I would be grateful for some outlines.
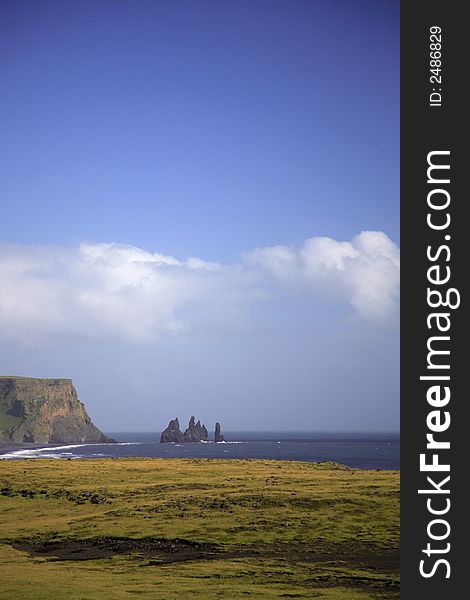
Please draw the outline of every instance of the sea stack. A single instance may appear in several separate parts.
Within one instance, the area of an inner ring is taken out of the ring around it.
[[[201,424],[199,419],[195,424],[195,418],[196,417],[192,416],[189,422],[189,426],[184,433],[184,442],[195,442],[208,441],[208,432],[205,426]]]
[[[60,444],[77,443],[107,443],[115,441],[103,434],[92,422],[83,403],[79,401],[76,390],[71,379],[46,379],[10,376],[0,376],[0,441],[18,443],[56,443]]]
[[[181,443],[185,441],[184,436],[180,429],[178,418],[173,419],[175,420],[170,420],[169,424],[166,429],[162,432],[160,440],[161,443],[169,443],[173,442],[177,443]]]
[[[189,425],[183,434],[180,429],[178,418],[170,421],[168,427],[162,432],[160,442],[165,443],[175,442],[180,443],[186,443],[208,441],[208,432],[205,426],[201,424],[200,419],[195,423],[195,418],[193,415],[189,421]]]
[[[215,425],[215,430],[214,441],[217,443],[221,442],[225,442],[224,436],[221,433],[221,427],[219,422],[218,421]]]

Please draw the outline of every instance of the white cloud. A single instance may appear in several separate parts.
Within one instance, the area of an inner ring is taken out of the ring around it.
[[[243,259],[246,264],[256,268],[261,268],[268,271],[279,280],[287,282],[298,278],[299,274],[299,259],[298,254],[294,248],[290,246],[277,245],[277,246],[263,248],[254,250],[243,254]]]
[[[327,237],[316,237],[307,240],[304,245],[300,253],[304,268],[307,276],[313,279],[323,276],[328,276],[345,271],[348,263],[348,259],[356,259],[361,253],[349,242],[339,242]]]
[[[0,244],[0,334],[4,339],[29,342],[60,336],[68,336],[101,339],[119,339],[132,342],[148,342],[197,330],[212,331],[243,330],[254,306],[288,290],[295,290],[315,302],[327,291],[330,301],[346,302],[363,318],[384,321],[396,315],[398,307],[399,249],[383,232],[363,232],[349,242],[339,242],[327,237],[314,237],[305,241],[302,247],[276,246],[259,249],[244,254],[239,264],[227,265],[206,262],[194,257],[182,261],[172,257],[121,244],[87,243],[74,248]]]
[[[245,255],[246,261],[268,271],[275,278],[282,282],[290,281],[292,285],[309,287],[317,293],[327,292],[330,298],[336,295],[338,300],[346,300],[363,318],[375,320],[387,319],[397,314],[398,309],[399,277],[399,248],[381,231],[366,231],[361,233],[350,242],[342,242],[326,237],[314,237],[306,240],[299,252],[288,246],[279,246],[257,250]]]

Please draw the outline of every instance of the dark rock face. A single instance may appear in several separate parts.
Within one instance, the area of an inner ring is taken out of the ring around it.
[[[103,434],[93,423],[88,415],[85,407],[79,400],[75,389],[70,379],[44,379],[21,377],[2,377],[0,379],[0,441],[20,443],[24,442],[39,443],[71,443],[80,442],[107,443],[115,441]]]
[[[221,442],[225,442],[225,438],[224,437],[221,433],[221,427],[219,422],[217,422],[215,426],[215,432],[214,439],[216,443]]]
[[[189,425],[184,434],[184,442],[193,442],[208,441],[208,432],[205,426],[201,424],[199,420],[195,424],[195,418],[193,415],[190,420]]]
[[[188,428],[185,430],[184,434],[181,432],[178,419],[171,420],[167,428],[162,432],[160,442],[165,443],[175,442],[180,443],[184,443],[208,441],[208,432],[205,426],[201,424],[199,420],[195,423],[195,418],[193,415],[190,420]]]
[[[180,429],[178,418],[170,421],[168,427],[162,432],[160,442],[163,443],[169,443],[173,442],[180,443],[184,442],[185,440],[184,436]]]

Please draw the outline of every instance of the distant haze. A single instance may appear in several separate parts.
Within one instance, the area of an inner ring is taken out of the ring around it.
[[[105,431],[160,431],[177,416],[183,429],[192,414],[210,429],[220,420],[223,430],[398,430],[399,424],[399,109],[399,3],[362,0],[192,2],[187,0],[68,3],[46,0],[42,2],[2,2],[0,24],[1,111],[0,184],[0,374],[71,378],[96,425]]]

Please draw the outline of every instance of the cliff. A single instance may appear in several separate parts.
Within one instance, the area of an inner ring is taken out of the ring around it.
[[[106,436],[94,425],[89,416],[84,405],[78,399],[76,390],[70,379],[41,379],[22,377],[9,377],[1,376],[0,381],[0,441],[7,442],[65,443],[82,442],[100,442],[104,443],[114,441]]]

